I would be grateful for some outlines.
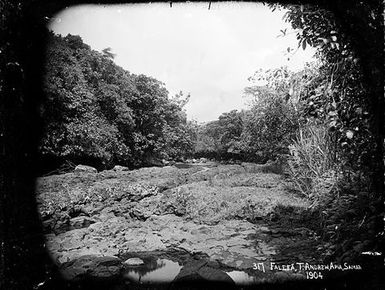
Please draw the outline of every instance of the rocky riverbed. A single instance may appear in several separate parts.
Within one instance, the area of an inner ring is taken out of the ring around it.
[[[81,171],[39,178],[37,182],[37,198],[46,236],[46,247],[66,278],[70,280],[82,279],[87,276],[97,279],[114,279],[140,265],[140,261],[158,261],[162,257],[168,258],[161,263],[167,265],[167,261],[173,261],[182,267],[175,280],[196,275],[207,280],[214,279],[233,281],[236,270],[252,276],[255,283],[286,279],[302,279],[304,274],[269,270],[270,262],[285,263],[299,261],[314,262],[319,239],[310,229],[295,223],[294,217],[308,207],[306,200],[288,191],[283,176],[273,173],[269,166],[246,163],[238,165],[225,165],[210,163],[182,166],[153,167],[129,171],[124,168],[100,172]],[[253,269],[255,264],[262,263],[266,265],[265,272]],[[139,265],[132,264],[133,258],[139,259]],[[285,212],[290,215],[281,216]]]

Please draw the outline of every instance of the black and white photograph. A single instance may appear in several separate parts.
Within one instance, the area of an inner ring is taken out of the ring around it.
[[[211,2],[155,2],[127,3],[56,1],[5,1],[1,5],[0,88],[1,104],[0,115],[1,174],[0,183],[0,289],[68,290],[73,289],[326,289],[383,289],[384,200],[384,64],[383,1],[331,1],[253,2],[233,1]]]

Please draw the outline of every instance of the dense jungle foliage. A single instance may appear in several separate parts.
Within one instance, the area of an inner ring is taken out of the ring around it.
[[[188,99],[182,92],[171,98],[163,83],[153,78],[143,75],[135,75],[124,70],[113,62],[113,55],[108,48],[100,52],[94,51],[77,36],[70,35],[63,37],[51,34],[47,48],[47,60],[44,85],[46,99],[41,108],[41,115],[44,122],[44,135],[40,146],[40,150],[44,166],[56,166],[65,161],[71,161],[75,163],[87,163],[102,169],[118,164],[132,167],[152,165],[162,159],[176,158],[192,153],[194,133],[183,109]]]
[[[328,11],[315,6],[305,5],[283,5],[287,10],[285,18],[297,32],[298,48],[309,45],[317,48],[318,69],[314,73],[306,73],[301,83],[302,87],[298,94],[301,105],[301,122],[296,133],[296,137],[290,147],[291,154],[287,161],[289,177],[297,190],[308,197],[312,203],[312,207],[319,215],[319,228],[324,240],[329,241],[324,253],[332,258],[347,261],[358,258],[363,251],[382,252],[383,236],[383,208],[382,191],[378,189],[378,177],[383,181],[383,170],[379,175],[375,173],[383,164],[383,156],[375,153],[383,151],[384,141],[379,133],[384,131],[373,112],[377,110],[378,102],[383,104],[383,84],[382,86],[382,99],[376,99],[375,93],[378,89],[377,85],[369,80],[368,75],[382,75],[373,67],[364,62],[370,52],[380,57],[379,52],[363,46],[361,37],[369,37],[373,35],[381,35],[382,11],[380,4],[360,2],[360,19],[349,26],[362,25],[363,21],[370,24],[370,30],[360,32],[361,36],[346,34],[348,30],[342,25],[343,21]],[[272,10],[283,7],[276,4],[269,4]],[[380,37],[373,42],[378,45]],[[380,142],[382,148],[376,148]]]
[[[234,159],[264,163],[269,160],[275,160],[283,154],[289,154],[289,146],[293,141],[296,132],[303,121],[303,105],[300,101],[300,95],[303,79],[316,74],[316,69],[310,66],[301,71],[296,73],[290,71],[285,67],[265,71],[259,70],[249,78],[250,86],[246,87],[244,93],[250,103],[248,109],[240,111],[234,110],[223,114],[216,120],[205,124],[200,127],[197,134],[197,142],[195,150],[197,155],[206,157],[215,156],[220,159]]]

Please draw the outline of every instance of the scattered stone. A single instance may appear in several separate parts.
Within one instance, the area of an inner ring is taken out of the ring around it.
[[[130,258],[125,261],[124,264],[130,266],[134,266],[143,265],[144,263],[145,262],[141,259],[136,257],[132,258]]]
[[[70,225],[69,228],[70,230],[84,228],[88,227],[92,224],[95,223],[95,220],[85,216],[79,216],[69,220]]]
[[[151,212],[146,212],[143,210],[139,210],[141,209],[133,208],[129,213],[130,217],[136,219],[140,221],[145,221],[151,214]]]
[[[118,172],[125,171],[129,171],[129,168],[124,166],[116,165],[115,165],[113,169],[113,170]]]
[[[97,169],[93,167],[85,165],[77,165],[74,170],[75,173],[97,173]]]

